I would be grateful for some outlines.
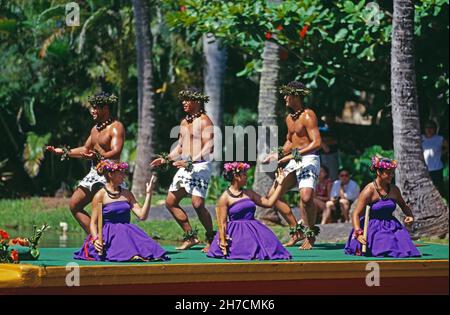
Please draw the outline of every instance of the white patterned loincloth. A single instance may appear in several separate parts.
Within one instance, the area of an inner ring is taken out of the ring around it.
[[[192,171],[188,172],[185,168],[180,168],[175,175],[172,183],[169,188],[169,191],[178,191],[179,189],[184,188],[188,194],[200,197],[205,199],[212,172],[212,167],[209,161],[194,163]]]
[[[302,162],[296,162],[294,159],[290,160],[288,164],[283,169],[285,176],[295,171],[296,173],[296,177],[299,189],[304,188],[311,188],[315,190],[316,185],[320,171],[320,159],[318,155],[312,154],[302,156]]]

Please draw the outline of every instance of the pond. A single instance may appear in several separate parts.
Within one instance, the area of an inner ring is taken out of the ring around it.
[[[78,232],[65,233],[60,230],[56,231],[52,229],[45,231],[39,243],[39,248],[74,248],[81,247],[86,237],[86,233]],[[25,238],[30,236],[34,233],[32,229],[21,229],[19,230],[10,230],[10,237],[12,238],[21,237]],[[174,245],[179,244],[173,241],[161,240],[154,239],[161,245],[165,246]]]

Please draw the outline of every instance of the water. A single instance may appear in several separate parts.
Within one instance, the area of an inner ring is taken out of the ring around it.
[[[76,248],[81,247],[87,235],[83,232],[77,232],[65,233],[61,231],[56,231],[52,229],[48,229],[43,235],[40,240],[39,244],[39,248]],[[32,229],[22,229],[18,231],[10,231],[10,237],[13,238],[19,237],[24,238],[30,237],[33,233]],[[168,246],[179,245],[179,243],[172,241],[155,239],[160,245],[164,246]]]

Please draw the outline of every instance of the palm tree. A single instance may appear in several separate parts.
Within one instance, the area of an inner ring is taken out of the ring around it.
[[[223,90],[227,58],[227,52],[225,48],[221,46],[220,41],[215,38],[213,34],[203,34],[203,50],[205,59],[204,76],[204,86],[205,94],[210,97],[210,101],[206,105],[206,110],[214,125],[215,126],[220,128],[222,124],[223,110]],[[213,175],[220,175],[220,162],[213,162]],[[222,146],[216,145],[214,150],[221,150]],[[217,137],[216,140],[220,140]]]
[[[146,186],[145,184],[150,175],[149,163],[154,154],[154,146],[153,131],[155,123],[154,116],[154,106],[152,86],[153,77],[152,74],[152,60],[150,23],[149,8],[146,0],[134,0],[132,1],[135,20],[137,57],[138,79],[138,126],[137,155],[136,159],[132,185],[132,190],[135,195],[141,198],[145,193]]]
[[[276,115],[277,91],[278,78],[280,66],[279,65],[279,51],[280,47],[275,43],[271,41],[266,41],[264,47],[263,56],[263,66],[261,74],[258,107],[258,126],[265,127],[276,126],[277,122]],[[260,171],[260,158],[258,158],[255,173],[254,190],[262,194],[266,194],[269,190],[273,182],[273,180],[268,173]],[[275,223],[280,223],[281,220],[277,212],[273,209],[257,208],[257,218]],[[267,136],[265,145],[269,148],[269,138]],[[279,3],[282,1],[276,0],[272,0],[271,3]],[[259,143],[257,147],[261,147]]]
[[[424,160],[421,145],[420,123],[419,119],[414,56],[414,4],[412,0],[394,0],[394,9],[391,60],[391,80],[392,110],[395,156],[399,163],[396,173],[396,181],[400,188],[407,203],[411,205],[415,215],[416,221],[411,230],[414,238],[425,235],[432,236],[442,236],[448,233],[448,209],[438,191],[434,186],[428,174]]]

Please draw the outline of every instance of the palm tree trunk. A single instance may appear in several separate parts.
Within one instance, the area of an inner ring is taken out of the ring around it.
[[[210,97],[210,101],[206,104],[205,108],[215,127],[221,128],[222,124],[224,95],[223,90],[227,58],[227,52],[225,48],[220,46],[220,41],[215,39],[215,37],[211,34],[205,34],[203,37],[203,50],[205,59],[204,76],[204,86],[205,94]],[[220,175],[221,169],[221,163],[218,161],[212,163],[214,175]],[[222,150],[222,145],[219,143],[214,146],[217,153],[218,154],[214,156],[217,161],[222,156],[218,150]],[[215,141],[221,141],[220,137],[215,137]]]
[[[438,191],[434,186],[429,176],[422,152],[420,126],[416,85],[413,39],[414,35],[414,5],[412,0],[394,0],[394,7],[393,30],[392,37],[391,66],[392,112],[395,155],[399,165],[396,171],[396,182],[399,186],[407,203],[411,205],[416,221],[410,231],[415,238],[422,236],[443,236],[448,233],[448,209]]]
[[[150,23],[149,10],[146,0],[132,0],[135,19],[137,56],[138,80],[138,128],[137,155],[133,177],[132,190],[137,197],[142,197],[145,193],[146,186],[145,184],[150,175],[149,163],[154,154],[154,150],[153,131],[155,122],[154,119],[154,107],[152,85],[151,43]]]
[[[275,42],[266,41],[263,54],[263,66],[261,75],[258,108],[258,125],[263,128],[271,126],[276,126],[277,122],[276,117],[277,89],[279,70],[279,47]],[[260,158],[258,158],[255,172],[255,176],[253,189],[260,194],[266,195],[271,187],[273,180],[268,173],[261,171]],[[257,217],[262,220],[280,224],[281,220],[277,212],[273,209],[266,209],[258,207],[257,212]],[[270,148],[269,137],[266,137],[265,146],[266,148]],[[262,148],[261,143],[258,143],[258,148]]]

